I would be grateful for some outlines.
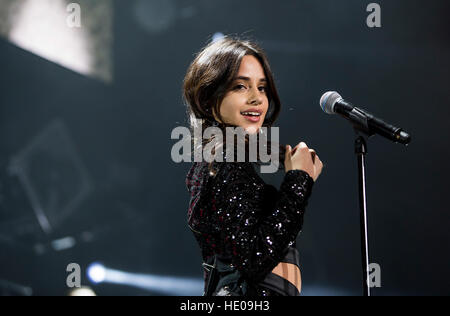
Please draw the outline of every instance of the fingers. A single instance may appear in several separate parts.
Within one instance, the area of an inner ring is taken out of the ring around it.
[[[311,149],[309,149],[309,151],[311,154],[312,159],[313,163],[315,163],[316,155],[316,154],[315,150]]]
[[[297,150],[300,150],[305,152],[309,152],[311,155],[312,160],[313,164],[318,166],[321,168],[323,167],[323,163],[322,162],[319,158],[315,150],[313,149],[308,148],[307,144],[303,142],[300,142],[293,150],[288,144],[289,154],[290,155],[294,155]]]
[[[286,145],[286,156],[293,154],[292,153],[292,149],[290,145]]]
[[[316,157],[316,162],[314,163],[315,169],[317,173],[316,176],[319,176],[322,172],[323,168],[323,164],[319,157],[317,155]]]
[[[311,152],[311,156],[314,157],[315,151],[311,149],[310,150],[306,144],[307,143],[301,142],[292,150],[292,155],[294,155],[297,150],[300,150],[304,152]],[[313,157],[313,162],[314,160],[314,158]]]
[[[286,170],[292,170],[296,169],[305,171],[316,181],[321,173],[324,166],[322,162],[314,149],[309,149],[305,142],[300,142],[293,150],[290,145],[286,145],[285,164]]]
[[[294,153],[298,150],[297,149],[305,150],[304,151],[308,149],[307,145],[305,144],[307,143],[302,142],[300,143],[292,150],[292,154],[296,154]]]
[[[289,161],[290,161],[292,157],[291,158],[292,154],[292,149],[290,145],[286,145],[285,160],[285,164]]]
[[[292,151],[292,153],[296,153],[295,152],[299,147],[300,149],[300,146],[304,147],[305,145],[307,147],[305,143],[303,142],[299,143],[297,146],[296,145]]]
[[[318,167],[323,168],[323,163],[317,155],[316,157],[316,163]]]
[[[297,148],[306,152],[308,150],[311,155],[312,161],[314,165],[318,165],[321,169],[323,167],[323,163],[322,162],[319,158],[315,150],[313,149],[308,148],[308,147],[305,142],[301,142],[295,147],[292,153],[292,155]]]

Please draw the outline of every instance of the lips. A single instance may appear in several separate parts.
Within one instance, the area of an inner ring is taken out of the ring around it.
[[[263,110],[251,108],[251,109],[246,110],[241,112],[241,116],[242,114],[246,119],[247,120],[253,123],[255,123],[259,122],[263,112]]]
[[[250,110],[241,112],[241,115],[245,117],[246,120],[251,122],[253,123],[257,123],[259,122],[261,118],[262,112],[261,110],[255,110],[254,109]]]
[[[261,114],[263,113],[263,110],[260,109],[250,108],[245,110],[240,112],[242,113],[240,114],[244,113],[249,112],[255,112]]]
[[[245,118],[246,119],[251,122],[256,123],[260,121],[260,117],[258,116],[244,116]]]

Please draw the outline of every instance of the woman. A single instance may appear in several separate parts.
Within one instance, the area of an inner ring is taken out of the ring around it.
[[[186,178],[186,185],[191,194],[188,216],[188,223],[201,249],[204,265],[205,295],[250,295],[255,296],[300,295],[301,287],[298,252],[294,245],[302,226],[304,212],[314,183],[320,175],[323,165],[318,156],[302,142],[293,149],[289,146],[285,146],[284,163],[285,176],[279,191],[261,179],[250,162],[194,162]],[[225,37],[208,45],[198,54],[188,69],[184,82],[184,96],[193,130],[201,119],[203,130],[214,125],[222,130],[228,127],[241,127],[250,133],[261,133],[261,127],[271,127],[280,112],[281,105],[267,57],[260,47],[253,42]],[[207,139],[202,146],[215,139]]]

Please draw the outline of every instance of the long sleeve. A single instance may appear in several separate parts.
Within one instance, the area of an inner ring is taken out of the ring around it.
[[[276,199],[272,206],[262,205],[269,203],[264,197],[266,186],[263,182],[258,182],[246,165],[237,163],[226,163],[222,174],[218,175],[226,192],[222,192],[224,200],[227,205],[223,213],[219,212],[217,214],[221,229],[225,252],[230,255],[232,262],[241,272],[247,278],[257,282],[263,279],[283,258],[288,247],[294,243],[303,225],[303,218],[308,199],[311,194],[314,181],[306,172],[299,170],[292,170],[286,173],[283,181],[276,195]]]

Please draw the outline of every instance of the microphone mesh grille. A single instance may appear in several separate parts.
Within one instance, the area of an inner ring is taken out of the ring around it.
[[[329,91],[324,94],[323,95],[320,100],[320,105],[323,111],[327,113],[328,114],[335,114],[334,107],[335,104],[337,100],[341,98],[341,96],[335,91]]]

